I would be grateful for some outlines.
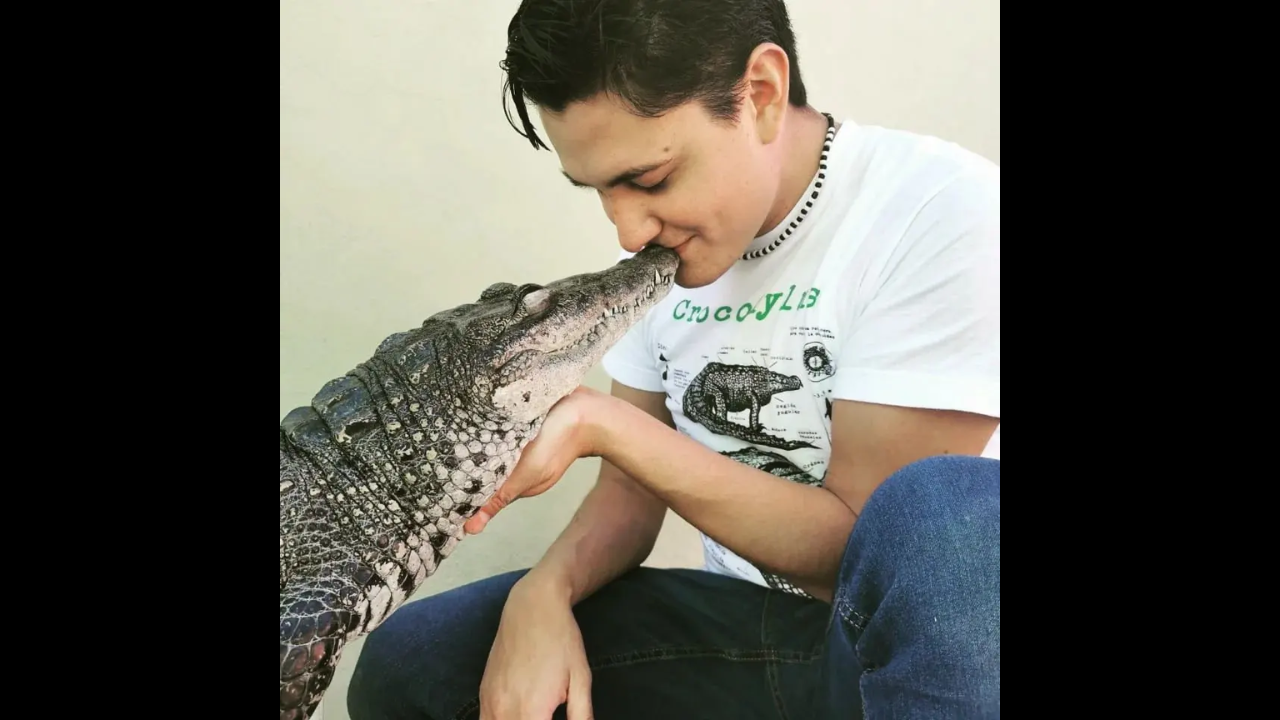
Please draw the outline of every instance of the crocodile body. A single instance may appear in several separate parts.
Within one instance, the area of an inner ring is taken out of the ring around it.
[[[764,431],[759,418],[761,408],[769,403],[776,394],[798,390],[802,387],[800,378],[775,372],[764,367],[710,362],[691,381],[683,396],[683,412],[688,418],[715,433],[736,438],[749,443],[774,447],[787,450],[814,447],[811,443],[778,438]],[[729,420],[728,413],[749,411],[748,423],[744,425]]]
[[[416,592],[457,546],[465,521],[501,487],[553,404],[580,385],[586,373],[641,316],[669,291],[678,260],[672,251],[654,246],[603,271],[566,278],[545,286],[498,283],[485,290],[477,301],[437,313],[415,329],[387,337],[370,358],[345,375],[325,383],[309,404],[287,413],[280,428],[280,720],[309,719],[327,689],[345,645],[375,628]]]

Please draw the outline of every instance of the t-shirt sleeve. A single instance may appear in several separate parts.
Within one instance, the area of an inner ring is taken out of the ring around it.
[[[654,392],[663,392],[665,388],[662,382],[661,371],[649,350],[647,322],[642,319],[630,328],[628,332],[602,357],[601,366],[613,380],[636,389]],[[633,254],[625,251],[619,255],[618,262]]]
[[[847,325],[832,392],[835,398],[899,406],[966,411],[994,417],[1000,417],[1000,206],[999,170],[971,171],[953,181],[926,202],[908,226],[877,277],[877,288]]]

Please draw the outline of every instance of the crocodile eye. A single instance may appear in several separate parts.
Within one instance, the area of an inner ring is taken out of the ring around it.
[[[549,304],[551,294],[551,290],[534,285],[529,285],[521,288],[521,295],[520,302],[527,313],[533,314],[543,311]]]

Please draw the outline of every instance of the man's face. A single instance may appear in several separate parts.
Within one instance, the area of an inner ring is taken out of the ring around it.
[[[674,282],[684,287],[701,287],[714,281],[726,271],[759,233],[777,198],[781,173],[776,145],[760,141],[750,111],[735,124],[716,122],[699,103],[686,104],[656,119],[641,118],[628,111],[614,99],[602,95],[573,105],[560,114],[540,110],[542,124],[570,182],[596,191],[625,251],[636,252],[651,241],[675,249],[681,260]]]

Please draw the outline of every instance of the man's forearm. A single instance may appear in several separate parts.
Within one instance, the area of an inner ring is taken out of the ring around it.
[[[602,413],[599,428],[599,453],[707,535],[759,567],[783,575],[817,597],[829,600],[841,557],[856,517],[848,505],[828,490],[788,481],[720,455],[624,403],[613,403],[609,412]],[[779,542],[787,535],[803,538],[798,542]]]
[[[643,562],[653,547],[665,514],[665,508],[651,495],[621,475],[620,471],[602,461],[601,477],[585,498],[568,525],[522,582],[522,587],[535,587],[537,591],[561,594],[571,604],[576,604],[613,579]]]

